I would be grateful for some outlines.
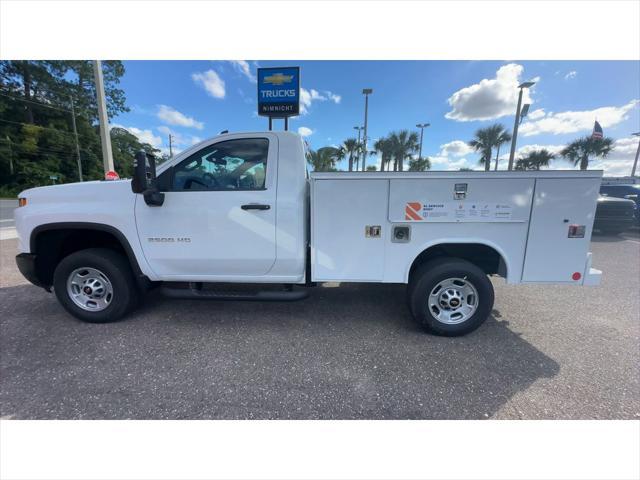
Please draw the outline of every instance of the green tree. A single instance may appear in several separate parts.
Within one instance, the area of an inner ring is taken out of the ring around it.
[[[402,131],[390,133],[389,139],[391,146],[392,156],[394,160],[394,171],[403,171],[403,166],[404,160],[411,158],[414,153],[419,149],[419,138],[417,132],[410,132],[407,130],[400,130]]]
[[[410,160],[409,165],[409,171],[415,172],[422,171],[431,170],[431,163],[428,157],[423,158],[418,158]]]
[[[381,165],[380,170],[384,171],[388,168],[389,164],[392,160],[393,156],[393,146],[390,140],[387,138],[382,137],[377,140],[374,144],[374,153],[381,155]]]
[[[613,147],[613,139],[606,137],[600,139],[587,136],[572,142],[563,149],[559,154],[575,165],[579,165],[581,171],[588,168],[590,157],[603,158],[607,157]]]
[[[495,164],[494,171],[498,170],[500,148],[502,144],[512,141],[512,135],[507,131],[500,125],[496,125],[502,130],[497,133],[496,138],[494,145],[496,149]]]
[[[319,172],[336,171],[335,165],[339,154],[338,149],[331,147],[324,147],[315,151],[313,150],[309,150],[307,160],[312,167],[314,171]]]
[[[374,172],[377,171],[377,167],[374,165],[367,165],[366,167],[366,171]]]
[[[353,160],[358,156],[359,152],[359,144],[356,138],[347,138],[343,143],[340,149],[348,156],[348,167],[349,171],[353,171],[354,164]]]
[[[538,171],[542,167],[548,167],[550,162],[556,156],[545,149],[540,149],[529,152],[525,157],[518,159],[515,166],[515,170],[534,170]]]
[[[474,138],[467,144],[482,155],[479,160],[479,164],[484,166],[485,170],[489,172],[493,148],[496,147],[499,155],[499,146],[511,139],[511,135],[507,132],[501,124],[495,124],[488,127],[478,129],[474,134]],[[498,155],[496,155],[496,168],[497,170]]]
[[[4,192],[17,192],[25,188],[50,183],[49,175],[57,175],[61,182],[78,181],[77,156],[70,109],[71,97],[74,101],[83,175],[86,179],[102,178],[102,160],[100,139],[97,125],[97,111],[92,63],[88,61],[19,61],[1,60],[0,68],[0,186]],[[118,86],[124,71],[123,63],[116,61],[102,62],[108,113],[112,116],[127,110],[124,93]],[[128,171],[129,165],[119,172]],[[121,160],[115,160],[117,166]]]

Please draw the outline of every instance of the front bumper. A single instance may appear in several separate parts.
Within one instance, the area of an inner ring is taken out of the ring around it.
[[[35,285],[49,290],[50,286],[42,283],[38,277],[36,270],[36,260],[37,256],[35,254],[25,253],[21,253],[16,256],[16,263],[19,270],[24,277],[30,282]]]

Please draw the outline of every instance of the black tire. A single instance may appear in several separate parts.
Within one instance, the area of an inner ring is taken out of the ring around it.
[[[139,293],[130,266],[124,256],[113,250],[98,248],[92,248],[73,253],[63,259],[58,265],[54,273],[53,284],[56,296],[64,308],[75,317],[83,321],[91,323],[104,323],[118,320],[137,305]],[[87,311],[75,304],[67,290],[67,280],[73,271],[82,267],[93,268],[98,270],[106,276],[111,284],[113,292],[109,305],[101,311]]]
[[[447,257],[432,260],[420,266],[412,273],[408,288],[408,298],[411,311],[415,319],[429,331],[436,334],[446,336],[460,336],[468,333],[478,328],[491,313],[494,302],[494,292],[492,284],[486,274],[474,264],[462,259]],[[475,312],[467,319],[459,323],[450,324],[442,322],[436,318],[429,308],[428,298],[433,289],[441,282],[450,278],[462,278],[474,286],[477,292],[477,303]]]

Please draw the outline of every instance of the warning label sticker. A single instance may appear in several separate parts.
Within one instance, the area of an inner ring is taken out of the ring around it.
[[[412,221],[451,222],[485,222],[508,221],[512,221],[512,206],[508,204],[494,203],[462,202],[441,202],[437,203],[421,202],[408,202],[405,207],[405,220]]]

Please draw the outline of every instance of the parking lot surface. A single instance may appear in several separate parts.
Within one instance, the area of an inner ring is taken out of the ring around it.
[[[639,419],[640,411],[640,235],[636,232],[617,237],[595,236],[592,243],[595,267],[604,270],[603,283],[600,287],[542,286],[509,286],[495,278],[496,301],[492,317],[478,330],[462,338],[444,338],[426,334],[414,323],[407,308],[404,286],[359,284],[329,285],[313,289],[308,300],[292,303],[209,302],[165,299],[156,292],[148,296],[144,306],[119,323],[100,325],[85,324],[69,316],[50,293],[26,283],[15,267],[16,239],[1,240],[0,311],[0,415],[6,419],[481,419]]]

